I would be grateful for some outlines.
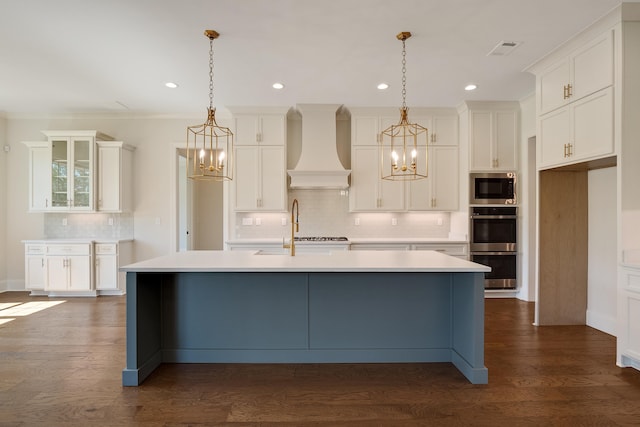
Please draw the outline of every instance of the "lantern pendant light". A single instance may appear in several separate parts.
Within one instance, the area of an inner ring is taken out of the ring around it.
[[[220,126],[216,123],[215,114],[215,109],[213,105],[213,40],[220,36],[215,30],[205,30],[204,34],[210,41],[209,58],[209,105],[207,118],[204,124],[187,127],[187,146],[186,150],[187,170],[187,177],[196,180],[213,180],[218,181],[233,180],[233,134],[229,128]]]
[[[414,180],[426,178],[428,169],[428,152],[427,148],[428,138],[428,129],[418,124],[410,123],[408,119],[408,109],[406,105],[406,56],[405,41],[411,36],[411,32],[401,32],[395,37],[402,42],[402,105],[400,109],[400,120],[398,124],[390,126],[381,133],[379,145],[380,150],[381,168],[382,179],[393,180]]]

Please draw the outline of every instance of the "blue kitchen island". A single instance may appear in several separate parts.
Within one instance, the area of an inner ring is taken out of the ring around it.
[[[191,251],[140,262],[121,268],[127,273],[126,366],[122,375],[123,386],[138,386],[162,363],[355,363],[452,362],[474,385],[487,383],[489,374],[484,364],[484,274],[490,268],[433,251],[343,251],[321,254],[282,255],[262,254],[249,251]]]

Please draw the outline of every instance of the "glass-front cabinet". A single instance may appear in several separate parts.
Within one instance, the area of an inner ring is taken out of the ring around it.
[[[132,193],[128,184],[131,180],[133,161],[132,155],[135,148],[120,141],[114,141],[112,137],[93,130],[57,130],[55,131],[42,131],[47,137],[47,141],[22,141],[29,149],[29,201],[28,208],[29,212],[124,212],[132,210]]]
[[[43,193],[48,194],[43,206],[45,211],[95,211],[95,153],[96,141],[113,139],[96,131],[42,131],[48,138],[48,146],[47,167],[50,171],[46,181],[40,181],[42,185],[48,186],[49,190]],[[38,209],[29,209],[33,211]]]
[[[51,206],[53,210],[59,209],[66,210],[93,210],[93,155],[94,139],[90,137],[51,137],[50,141],[51,153]]]

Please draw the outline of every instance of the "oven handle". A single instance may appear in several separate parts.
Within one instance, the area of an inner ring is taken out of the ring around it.
[[[469,253],[471,254],[469,255],[517,255],[517,251],[473,251]]]
[[[517,219],[517,215],[479,215],[475,214],[470,216],[471,219]]]

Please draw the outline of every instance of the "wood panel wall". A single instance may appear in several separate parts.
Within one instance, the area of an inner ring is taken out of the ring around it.
[[[588,171],[550,171],[540,171],[539,184],[539,290],[538,300],[539,308],[538,325],[582,325],[586,323],[588,267]]]

